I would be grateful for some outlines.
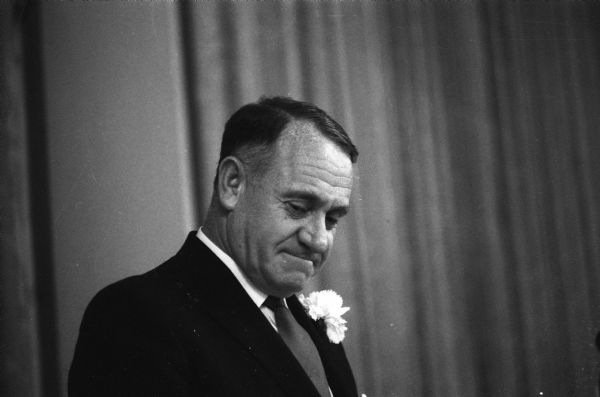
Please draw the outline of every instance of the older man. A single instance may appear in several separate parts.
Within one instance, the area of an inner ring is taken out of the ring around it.
[[[179,252],[162,265],[145,274],[128,278],[106,288],[93,299],[84,316],[69,377],[69,395],[74,396],[336,396],[357,396],[355,382],[342,345],[329,340],[323,322],[312,321],[296,296],[325,263],[331,249],[338,221],[348,212],[357,150],[342,127],[316,106],[286,98],[267,98],[239,109],[226,124],[211,203],[203,227],[190,234]]]

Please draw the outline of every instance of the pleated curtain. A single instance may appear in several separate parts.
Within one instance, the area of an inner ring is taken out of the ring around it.
[[[193,179],[190,202],[196,203],[194,224],[201,224],[209,201],[224,121],[240,106],[264,95],[287,95],[317,104],[342,123],[360,150],[351,212],[341,223],[331,259],[310,289],[335,289],[351,309],[346,315],[349,327],[344,344],[356,375],[360,392],[372,397],[595,396],[600,358],[593,341],[600,328],[600,5],[591,1],[464,2],[368,1],[204,1],[175,3],[185,85]],[[52,252],[52,241],[45,241],[47,251],[32,253],[31,234],[44,235],[44,225],[31,224],[31,203],[44,202],[44,188],[29,183],[36,171],[44,173],[44,159],[31,162],[31,115],[26,114],[28,72],[21,60],[28,38],[19,35],[19,3],[2,8],[1,48],[2,132],[0,143],[0,259],[1,390],[28,391],[27,395],[54,396],[66,380],[56,378],[57,350],[73,346],[55,346],[52,309],[53,268],[44,269],[44,252]]]
[[[333,115],[349,132],[361,151],[351,214],[340,227],[331,261],[312,288],[335,288],[351,307],[346,345],[359,381],[360,391],[373,396],[456,396],[593,395],[598,357],[592,342],[600,326],[599,139],[598,6],[582,2],[517,3],[431,2],[262,2],[188,2],[181,9],[193,141],[195,145],[198,212],[202,214],[208,202],[223,122],[237,107],[265,95],[286,95],[316,103]]]

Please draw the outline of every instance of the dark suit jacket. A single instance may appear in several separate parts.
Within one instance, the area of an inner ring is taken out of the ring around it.
[[[164,264],[143,275],[131,277],[108,286],[96,295],[85,312],[69,376],[69,396],[294,396],[303,397],[318,396],[316,389],[282,340],[228,269],[194,234],[190,233],[182,249]],[[312,337],[321,357],[330,387],[335,397],[357,396],[355,381],[342,346],[330,343],[323,329],[308,317],[296,297],[288,298],[288,306],[298,321]]]

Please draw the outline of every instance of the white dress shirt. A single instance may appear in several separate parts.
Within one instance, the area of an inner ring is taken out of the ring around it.
[[[197,238],[205,244],[230,270],[244,289],[251,299],[257,306],[269,321],[275,330],[277,330],[274,314],[272,310],[263,305],[268,296],[256,287],[252,283],[231,257],[222,250],[205,235],[200,227],[197,233]]]

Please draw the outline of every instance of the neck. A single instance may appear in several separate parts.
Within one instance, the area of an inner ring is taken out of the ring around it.
[[[226,222],[226,217],[221,215],[218,210],[215,210],[212,205],[208,211],[202,227],[202,231],[213,243],[230,256],[232,256],[227,243],[225,230]]]

